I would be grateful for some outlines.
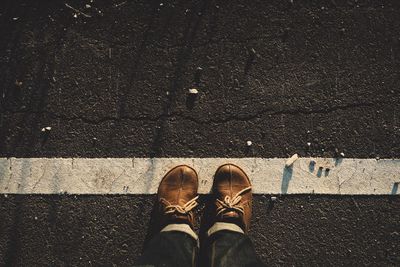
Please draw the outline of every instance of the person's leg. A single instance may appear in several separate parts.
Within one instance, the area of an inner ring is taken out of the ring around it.
[[[250,226],[250,222],[252,211],[252,201],[251,184],[249,179],[242,169],[232,164],[227,164],[220,167],[217,171],[214,177],[213,190],[214,206],[211,210],[215,212],[212,217],[214,218],[214,223],[208,231],[205,251],[208,265],[214,267],[251,267],[265,266],[258,258],[255,252],[252,242],[246,234]]]
[[[191,168],[187,166],[177,166],[167,173],[162,180],[158,189],[158,200],[159,208],[157,216],[162,230],[158,233],[150,240],[145,249],[136,266],[162,266],[191,267],[196,265],[196,258],[198,247],[198,238],[196,234],[193,230],[194,218],[193,210],[197,205],[197,198],[198,180],[196,172]]]
[[[190,228],[187,224],[181,225],[168,225],[171,226],[177,226],[176,230],[168,231],[168,229],[162,231],[149,241],[144,252],[137,263],[140,266],[180,266],[184,267],[189,266],[195,266],[198,247],[197,244],[197,237],[193,236],[194,232]],[[193,234],[189,234],[183,231],[191,231]],[[178,230],[182,227],[188,227],[188,229],[184,229]]]
[[[254,249],[254,247],[249,237],[242,231],[238,231],[236,224],[219,225],[216,223],[209,231],[209,236],[207,242],[207,261],[209,265],[215,267],[219,266],[224,267],[224,266],[235,267],[254,267],[265,266],[258,258]],[[234,230],[230,229],[234,228]]]

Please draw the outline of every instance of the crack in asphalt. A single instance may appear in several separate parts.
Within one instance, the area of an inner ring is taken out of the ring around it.
[[[54,119],[57,119],[65,121],[69,121],[80,120],[87,124],[100,124],[108,122],[116,122],[124,120],[135,121],[145,121],[156,122],[160,120],[177,117],[180,117],[198,124],[222,124],[234,121],[250,121],[265,116],[294,115],[301,114],[305,115],[314,114],[326,114],[337,111],[363,107],[370,107],[378,105],[379,101],[374,103],[359,103],[335,106],[329,108],[319,109],[298,109],[275,110],[271,108],[266,108],[252,114],[244,115],[231,115],[224,118],[217,118],[203,119],[197,118],[184,114],[184,112],[171,112],[167,114],[163,113],[154,117],[143,115],[135,117],[129,116],[122,116],[118,117],[110,116],[106,116],[99,119],[92,119],[82,116],[69,116],[55,113],[48,111],[42,111],[38,112],[32,111],[19,111],[5,110],[5,113],[16,114],[24,114],[28,113],[34,115],[47,115]]]

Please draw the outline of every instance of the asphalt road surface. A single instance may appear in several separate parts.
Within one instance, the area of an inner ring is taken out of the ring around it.
[[[331,0],[327,1],[122,1],[53,1],[3,0],[0,4],[0,157],[286,157],[298,152],[302,156],[334,157],[339,151],[356,158],[400,158],[400,1]],[[0,266],[69,266],[130,265],[136,260],[150,231],[149,223],[155,197],[151,195],[83,195],[0,195]],[[260,257],[271,265],[315,266],[320,265],[345,265],[400,266],[400,196],[283,195],[272,205],[267,195],[256,195],[254,203],[253,226],[250,233]],[[199,92],[196,98],[187,97],[189,88],[196,88]],[[42,127],[52,127],[49,133],[42,133]],[[250,140],[253,145],[249,148],[245,143]]]

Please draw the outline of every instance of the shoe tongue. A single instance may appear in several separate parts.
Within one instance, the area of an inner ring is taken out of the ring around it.
[[[222,214],[223,219],[224,218],[240,218],[240,216],[238,212],[236,211],[228,211]]]

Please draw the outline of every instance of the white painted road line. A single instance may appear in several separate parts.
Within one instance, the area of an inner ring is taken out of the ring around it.
[[[132,158],[0,158],[0,194],[57,194],[61,193],[78,194],[151,194],[156,193],[159,182],[166,172],[173,167],[180,164],[186,164],[194,168],[198,172],[200,185],[199,193],[209,193],[214,173],[219,166],[225,163],[233,163],[238,165],[246,171],[252,181],[254,194],[327,194],[356,195],[360,194],[387,195],[400,194],[398,189],[400,180],[400,159],[349,159],[300,158],[289,168],[285,168],[286,159],[280,158]]]

